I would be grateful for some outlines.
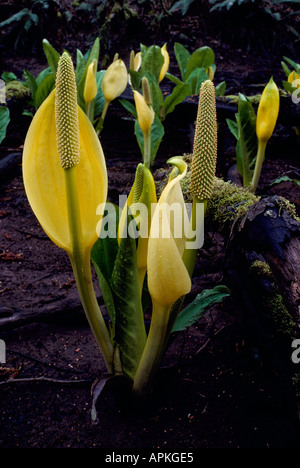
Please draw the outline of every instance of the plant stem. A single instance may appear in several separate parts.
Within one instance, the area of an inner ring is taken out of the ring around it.
[[[258,145],[258,149],[256,159],[255,167],[252,180],[250,187],[250,190],[253,194],[256,191],[261,173],[262,166],[264,159],[265,155],[265,151],[267,142],[265,141],[259,140]]]
[[[112,374],[113,368],[113,346],[106,325],[99,307],[93,286],[91,273],[90,250],[83,245],[82,231],[80,211],[78,191],[77,170],[77,166],[72,167],[64,170],[66,187],[68,216],[71,242],[71,251],[69,255],[75,278],[77,287],[87,319],[104,358],[108,372]]]
[[[146,131],[143,133],[144,137],[144,163],[147,168],[150,168],[151,160],[151,127],[150,129]]]
[[[159,366],[165,350],[166,338],[169,317],[170,307],[166,306],[165,307],[161,306],[154,301],[153,302],[152,318],[148,336],[144,350],[135,376],[133,386],[133,392],[140,400],[145,400],[149,393],[153,380],[153,378]]]

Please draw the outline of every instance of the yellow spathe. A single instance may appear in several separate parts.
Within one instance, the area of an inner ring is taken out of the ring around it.
[[[67,202],[64,171],[69,169],[62,169],[58,153],[55,120],[55,89],[43,103],[36,113],[29,128],[24,144],[23,159],[23,177],[26,194],[32,209],[44,230],[54,243],[71,254],[71,242],[68,221]],[[96,226],[100,217],[96,215],[96,209],[99,204],[105,202],[107,194],[107,172],[103,152],[98,138],[93,127],[84,112],[78,107],[80,150],[80,160],[76,166],[77,171],[80,212],[82,229],[82,242],[85,249],[90,249],[97,239]]]
[[[174,228],[176,220],[171,221],[169,208],[176,202],[181,207],[179,211],[175,211],[175,216],[182,217],[179,221],[179,225],[186,214],[182,201],[180,185],[180,180],[185,177],[187,170],[186,163],[180,159],[172,158],[169,162],[175,165],[179,168],[180,172],[174,179],[170,180],[162,193],[153,215],[148,246],[147,268],[148,272],[148,287],[153,301],[162,306],[170,307],[178,299],[191,291],[191,279],[185,266],[182,259],[184,236],[184,231],[182,231],[182,238],[174,240]]]

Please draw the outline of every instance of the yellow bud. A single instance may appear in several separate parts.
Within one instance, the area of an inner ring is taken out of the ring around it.
[[[206,72],[208,76],[208,80],[209,78],[212,82],[214,77],[214,72],[212,67],[208,67],[208,70],[207,68]]]
[[[260,101],[257,113],[256,128],[257,137],[259,141],[267,142],[271,136],[274,130],[278,116],[279,112],[279,92],[276,84],[272,77],[269,82],[263,91]]]
[[[147,104],[143,95],[138,92],[139,91],[134,90],[133,93],[134,93],[134,97],[136,109],[137,110],[138,120],[140,127],[143,132],[145,132],[149,131],[153,122],[155,115],[153,108]]]
[[[97,93],[96,72],[96,60],[93,60],[91,64],[89,66],[87,72],[84,89],[84,94],[83,94],[85,102],[89,103],[96,97]]]
[[[121,59],[117,59],[108,67],[104,75],[102,82],[102,90],[105,98],[108,103],[115,99],[122,94],[125,89],[127,85],[128,76],[126,67],[124,63]]]
[[[166,42],[161,49],[161,52],[164,58],[164,62],[161,69],[159,78],[159,82],[161,82],[165,76],[168,70],[170,61],[168,52],[166,46],[167,46]]]
[[[299,74],[294,71],[292,71],[288,77],[288,82],[292,85],[295,80],[299,80],[300,78]],[[298,85],[295,87],[299,88],[300,86],[300,84],[296,84]]]

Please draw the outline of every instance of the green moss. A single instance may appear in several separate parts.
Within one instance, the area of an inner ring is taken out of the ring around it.
[[[279,201],[278,204],[280,209],[284,209],[288,212],[290,216],[298,222],[300,222],[300,219],[298,215],[297,216],[296,206],[284,197],[279,197]],[[280,215],[280,210],[279,213]]]
[[[260,260],[255,260],[250,267],[250,274],[254,274],[260,276],[264,276],[270,278],[270,279],[273,278],[272,271],[269,265],[265,262]]]
[[[295,321],[289,312],[279,291],[271,268],[267,262],[259,260],[255,260],[251,265],[249,269],[249,273],[253,281],[257,286],[257,292],[264,314],[264,318],[269,322],[274,334],[282,338],[287,337],[291,340],[296,338],[296,334],[297,326]],[[268,286],[264,285],[261,287],[260,279],[264,279],[268,281]]]
[[[224,228],[229,226],[236,218],[244,215],[253,204],[257,202],[260,198],[250,192],[245,188],[241,188],[235,185],[230,182],[226,182],[222,179],[215,177],[214,180],[213,191],[207,205],[206,220],[207,225],[221,232]],[[192,158],[192,154],[185,154],[181,157],[187,162],[188,168],[187,175],[181,183],[181,187],[183,192],[184,198],[187,203],[192,203],[192,198],[190,191],[190,171]],[[158,197],[159,197],[168,180],[172,167],[168,168],[160,168],[154,175],[154,179],[156,183]]]
[[[28,99],[32,96],[31,95],[29,88],[25,86],[23,82],[15,80],[13,80],[8,83],[7,84],[5,88],[6,99],[9,100],[13,99],[16,100],[24,99]]]
[[[238,217],[243,216],[249,209],[252,205],[259,201],[260,198],[250,192],[245,188],[241,188],[231,183],[218,178],[215,178],[212,196],[208,202],[207,213],[207,222],[211,222],[215,228],[221,231]]]

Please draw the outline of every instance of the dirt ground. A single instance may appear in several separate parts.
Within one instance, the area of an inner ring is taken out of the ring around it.
[[[212,306],[198,324],[178,334],[170,346],[158,374],[154,393],[145,406],[138,405],[128,394],[126,383],[121,379],[109,379],[97,403],[98,421],[92,422],[92,385],[105,376],[105,367],[81,307],[69,261],[65,253],[52,244],[42,230],[30,209],[24,190],[21,173],[21,153],[27,119],[20,115],[12,124],[8,135],[0,149],[0,157],[17,152],[17,165],[1,180],[0,193],[0,338],[6,342],[6,362],[0,369],[0,447],[7,448],[100,448],[105,452],[112,449],[156,449],[194,451],[203,448],[300,448],[300,435],[297,393],[278,356],[257,347],[249,333],[244,306],[237,301],[234,291],[222,304]],[[245,90],[250,91],[252,85],[265,82],[272,73],[281,81],[281,49],[276,55],[255,50],[250,53],[210,35],[209,41],[215,52],[219,81],[226,80],[231,94]],[[115,132],[119,109],[117,105],[111,109],[101,140],[107,162],[110,200],[117,202],[119,195],[129,192],[140,155],[127,119],[122,120],[123,130]],[[285,182],[270,189],[268,185],[282,173],[295,174],[300,170],[296,155],[299,150],[299,141],[292,128],[279,125],[270,147],[259,189],[287,196],[295,204],[299,215],[300,205],[299,188],[293,183]],[[189,301],[199,292],[216,284],[226,284],[223,270],[227,239],[223,234],[207,231],[204,248],[199,253]],[[192,151],[191,121],[180,122],[180,110],[166,127],[166,134],[154,167],[162,167],[169,156]],[[11,57],[6,48],[1,58],[1,67],[21,75],[23,68],[40,71],[44,65],[43,55]],[[226,178],[233,161],[233,143],[227,132],[220,143],[217,176]],[[196,17],[192,15],[182,19],[182,37],[187,33],[189,25],[195,25]],[[105,308],[95,275],[94,283],[100,305],[106,317]],[[129,36],[133,46],[145,38],[141,32],[138,37]],[[165,36],[160,30],[160,44],[169,38],[170,26]],[[194,43],[193,48],[204,44],[203,35]],[[174,128],[180,136],[180,143],[174,141]],[[69,35],[69,44],[75,44],[74,36]],[[115,51],[112,46],[109,51],[112,55]],[[172,41],[179,37],[173,33]]]

